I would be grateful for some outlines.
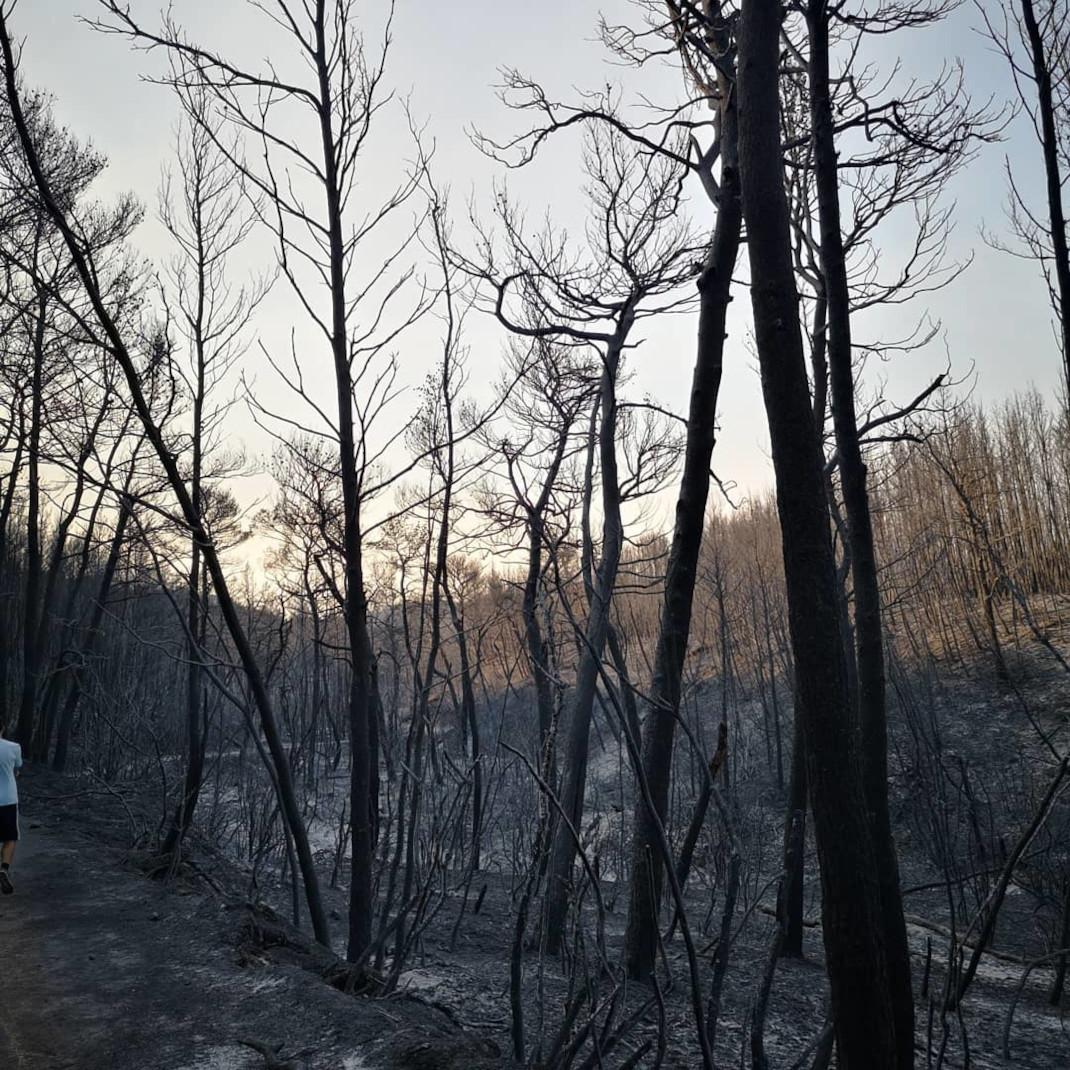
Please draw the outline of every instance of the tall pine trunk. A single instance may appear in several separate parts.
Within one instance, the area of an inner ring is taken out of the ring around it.
[[[856,413],[850,316],[850,299],[839,203],[839,186],[829,70],[829,17],[827,0],[810,0],[807,12],[810,48],[809,89],[813,155],[819,216],[820,259],[827,305],[827,354],[831,402],[854,597],[854,631],[857,656],[857,699],[861,738],[863,784],[880,885],[882,926],[900,1069],[914,1067],[914,1011],[910,960],[888,798],[886,688],[879,584],[872,523]]]
[[[722,375],[726,321],[732,278],[739,248],[742,217],[739,196],[735,88],[725,84],[721,118],[721,175],[718,214],[713,237],[699,281],[700,309],[696,362],[693,374],[684,463],[669,554],[651,689],[650,707],[643,726],[642,761],[654,808],[650,808],[639,794],[635,805],[629,906],[625,950],[627,973],[640,980],[653,974],[658,943],[658,911],[664,883],[663,862],[658,848],[657,823],[664,824],[667,817],[675,727],[681,700],[681,680],[689,640],[695,584],[709,495],[711,458],[715,442],[716,407]]]
[[[775,472],[791,636],[796,676],[797,716],[801,718],[809,788],[821,874],[823,931],[840,1070],[892,1070],[897,1064],[881,918],[878,874],[867,815],[836,600],[836,577],[823,475],[823,456],[810,401],[791,248],[780,133],[779,62],[781,7],[775,0],[743,0],[739,30],[739,146],[741,190],[748,240],[755,334]]]

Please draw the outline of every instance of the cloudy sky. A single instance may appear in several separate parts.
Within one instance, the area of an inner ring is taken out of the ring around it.
[[[434,140],[436,181],[450,187],[459,237],[463,242],[467,202],[486,206],[493,181],[503,173],[472,146],[468,132],[474,128],[500,137],[519,130],[522,120],[501,106],[495,92],[502,68],[515,67],[543,82],[563,100],[578,90],[622,82],[625,98],[641,90],[664,102],[679,98],[681,78],[667,67],[639,78],[610,62],[595,35],[600,12],[611,21],[636,17],[626,2],[611,0],[599,4],[578,0],[461,0],[438,6],[398,0],[388,80]],[[1040,194],[1038,155],[1027,122],[1018,120],[1002,144],[986,148],[948,192],[956,207],[949,257],[974,261],[959,280],[921,305],[857,327],[860,337],[901,335],[926,308],[942,332],[927,351],[872,364],[867,373],[871,387],[881,381],[890,398],[904,400],[941,369],[949,355],[956,373],[975,372],[970,387],[987,404],[1031,385],[1052,393],[1061,379],[1046,293],[1035,267],[986,246],[981,230],[1006,234],[1004,156],[1009,157],[1024,190]],[[54,93],[56,113],[78,136],[90,140],[111,159],[99,191],[101,196],[132,189],[151,210],[136,240],[143,254],[157,261],[168,254],[152,215],[156,190],[172,152],[177,111],[167,89],[140,80],[158,68],[159,58],[132,50],[123,39],[100,35],[78,19],[100,13],[95,0],[21,0],[11,26],[26,41],[22,69],[27,80]],[[761,489],[770,479],[757,374],[746,340],[746,303],[741,291],[733,319],[720,408],[722,431],[715,464],[719,475],[745,489]],[[1007,100],[1012,90],[1001,60],[979,33],[977,9],[964,4],[944,25],[902,36],[873,55],[885,70],[900,61],[905,72],[932,78],[947,61],[962,58],[974,99]],[[252,61],[267,55],[278,61],[280,43],[260,13],[244,0],[175,0],[173,13],[195,38]],[[693,356],[693,323],[679,319],[651,332],[631,358],[634,395],[648,392],[679,412],[685,408]],[[528,171],[510,176],[512,193],[534,218],[547,210],[573,228],[582,217],[582,201],[574,169],[580,142],[564,141]],[[368,164],[368,187],[392,181],[410,145],[399,107],[385,113]],[[473,390],[496,375],[502,339],[493,323],[473,322],[469,337]],[[270,302],[256,322],[256,342],[284,347],[299,313],[282,297]],[[435,358],[425,338],[400,347],[404,380],[416,386]],[[283,396],[254,345],[246,367],[269,403]],[[236,415],[233,427],[252,453],[267,451],[270,442],[246,414]],[[131,0],[131,9],[148,23],[157,19],[161,0]],[[698,194],[690,206],[697,226],[711,225],[709,207]],[[383,12],[378,0],[367,0],[368,22],[374,33]],[[399,400],[398,419],[416,405],[412,396]],[[888,234],[889,258],[904,235]]]

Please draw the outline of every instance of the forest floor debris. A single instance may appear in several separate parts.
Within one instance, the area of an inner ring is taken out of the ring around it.
[[[353,997],[330,985],[340,963],[276,914],[287,907],[286,890],[264,883],[253,892],[269,899],[271,908],[243,903],[251,883],[238,863],[198,842],[189,863],[169,882],[151,879],[153,856],[127,849],[132,839],[151,840],[152,806],[134,785],[102,795],[93,784],[32,769],[25,782],[26,839],[19,861],[19,896],[0,905],[0,947],[11,957],[19,1002],[5,1006],[0,1025],[0,1067],[21,1070],[236,1070],[292,1065],[299,1070],[470,1070],[506,1066],[509,1047],[508,957],[513,909],[508,874],[490,867],[479,876],[480,910],[471,901],[455,931],[463,890],[447,888],[442,909],[425,932],[389,1000]],[[1009,1037],[1011,1064],[1001,1056],[1006,1020],[1033,944],[1025,896],[1009,896],[994,955],[985,955],[962,1012],[975,1069],[1065,1070],[1070,1064],[1070,1029],[1062,1011],[1045,1002],[1050,970],[1035,970],[1022,988]],[[804,959],[779,962],[767,1021],[766,1048],[772,1067],[789,1067],[812,1041],[824,1022],[827,998],[815,888],[809,881]],[[740,910],[751,920],[739,930],[732,950],[717,1037],[718,1064],[735,1065],[747,1045],[755,982],[772,933],[771,890],[757,885],[745,890]],[[907,900],[916,989],[920,988],[928,944],[933,947],[928,990],[939,996],[945,972],[947,921],[943,892],[931,887],[931,872],[908,837],[902,860],[904,886],[920,886]],[[693,1026],[683,983],[666,993],[667,1070],[688,1070],[694,1063]],[[568,982],[556,961],[527,954],[524,986],[543,990],[545,1027],[552,1033]],[[935,1013],[930,1036],[937,1050],[946,1038],[945,1070],[964,1067],[958,1018]],[[607,948],[615,956],[622,937],[626,901],[613,880],[605,881]],[[981,724],[1006,741],[1006,728],[986,709],[973,718],[975,731],[951,742],[955,749],[996,749]],[[346,888],[324,888],[337,937],[343,936]],[[695,919],[720,912],[698,880],[687,893]],[[930,1032],[929,1004],[918,995],[918,1043]],[[683,973],[678,939],[665,947],[675,973]],[[527,1014],[536,1040],[541,1023],[533,1000]],[[704,961],[711,954],[705,923],[698,930]],[[627,998],[640,1003],[644,993],[636,988]],[[331,851],[325,847],[319,864],[327,867]]]
[[[18,858],[17,893],[0,903],[0,952],[5,992],[0,1021],[0,1066],[7,1070],[261,1070],[268,1066],[310,1070],[391,1070],[409,1067],[464,1070],[500,1065],[487,1041],[464,1036],[448,1017],[425,1004],[399,997],[388,1004],[351,997],[311,978],[305,969],[266,953],[260,963],[243,963],[235,942],[237,920],[219,896],[151,880],[136,869],[95,808],[53,805],[45,796],[60,794],[61,785],[51,774],[30,770],[24,781],[24,838]],[[473,1058],[460,1063],[458,1053],[468,1048]]]

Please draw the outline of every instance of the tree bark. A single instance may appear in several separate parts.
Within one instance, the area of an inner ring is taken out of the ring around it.
[[[468,737],[472,774],[471,870],[478,871],[481,864],[481,852],[483,813],[483,777],[481,739],[473,677],[472,662],[468,646],[463,613],[454,596],[447,575],[443,575],[443,587],[458,647],[461,683],[461,711],[465,733]]]
[[[12,420],[18,424],[16,447],[10,470],[7,475],[8,483],[5,488],[0,506],[0,581],[3,581],[8,564],[9,552],[9,524],[25,450],[25,418],[24,397],[12,398],[12,405],[17,405],[18,409]],[[0,627],[0,726],[7,727],[8,713],[8,684],[12,650],[10,629]],[[3,600],[0,605],[14,599],[14,562],[12,562],[12,574],[10,582],[3,582]],[[10,620],[15,608],[11,606],[4,609],[6,618]]]
[[[681,699],[681,681],[689,638],[698,560],[704,530],[710,482],[710,466],[715,440],[716,407],[722,375],[727,310],[731,297],[731,281],[739,249],[742,214],[739,191],[735,89],[725,84],[721,120],[721,171],[717,223],[699,282],[700,308],[697,349],[687,426],[685,455],[667,569],[651,689],[650,707],[643,725],[642,761],[654,806],[653,813],[640,795],[635,804],[628,921],[625,940],[626,970],[632,979],[646,979],[654,970],[658,939],[658,910],[663,889],[664,875],[654,822],[664,824],[667,817],[675,726]]]
[[[332,103],[335,99],[330,80],[326,17],[322,3],[315,8],[313,59],[317,81],[328,240],[331,313],[330,340],[334,370],[338,419],[338,441],[343,511],[344,614],[351,666],[348,704],[351,755],[350,776],[350,817],[352,836],[347,958],[357,960],[370,944],[373,912],[372,874],[374,855],[374,835],[370,801],[371,775],[371,650],[363,574],[360,487],[353,413],[353,376],[350,364],[346,290],[345,241]]]
[[[801,717],[812,811],[821,872],[824,940],[841,1070],[890,1070],[898,1064],[880,917],[880,889],[865,802],[836,603],[836,578],[823,476],[823,458],[810,400],[790,243],[790,229],[780,136],[779,53],[781,9],[776,0],[743,0],[739,28],[739,147],[741,190],[748,240],[755,333],[775,471],[791,635],[796,671],[797,715]]]
[[[783,937],[780,947],[780,956],[803,958],[805,850],[807,793],[805,749],[801,721],[797,702],[793,720],[793,735],[788,804],[785,820],[783,853],[784,867],[781,886],[778,895],[778,912],[783,928]]]
[[[1020,0],[1022,15],[1029,47],[1034,79],[1037,89],[1037,99],[1049,216],[1049,229],[1056,281],[1055,294],[1064,364],[1064,386],[1067,404],[1070,405],[1070,260],[1066,232],[1066,221],[1062,199],[1063,178],[1059,161],[1059,145],[1054,108],[1052,62],[1046,55],[1044,40],[1036,19],[1033,0]]]
[[[194,543],[191,554],[191,565],[188,586],[187,624],[186,718],[187,738],[187,752],[183,791],[162,849],[165,854],[180,852],[184,838],[192,824],[203,780],[205,727],[204,720],[201,657],[201,648],[205,630],[204,609],[200,606],[201,557],[199,548]]]
[[[556,721],[551,665],[538,616],[542,568],[542,557],[546,510],[566,451],[571,423],[565,420],[562,425],[539,497],[527,510],[528,559],[522,598],[522,614],[524,622],[526,646],[537,703],[540,751],[538,766],[543,777],[554,791],[557,787],[557,766],[555,749]]]
[[[30,426],[27,453],[27,506],[26,519],[27,535],[26,580],[24,592],[22,682],[16,735],[29,755],[32,750],[40,663],[42,658],[40,643],[42,631],[39,625],[42,617],[41,600],[42,566],[40,505],[40,447],[43,413],[44,341],[47,304],[44,290],[39,284],[33,340]]]
[[[75,715],[86,685],[88,660],[95,654],[105,609],[119,561],[130,515],[130,505],[124,501],[120,506],[118,518],[88,626],[86,639],[77,661],[73,679],[58,720],[57,739],[53,759],[53,769],[59,773],[66,770]]]
[[[601,561],[595,573],[588,618],[582,639],[576,681],[571,702],[567,744],[561,787],[561,809],[577,832],[581,828],[589,748],[590,725],[602,658],[609,626],[611,605],[623,540],[616,452],[616,431],[617,419],[616,382],[623,342],[610,342],[604,357],[600,388],[601,420],[598,439],[602,487],[603,532]],[[576,855],[576,844],[564,820],[557,820],[553,843],[547,897],[545,940],[548,953],[559,954],[562,944],[570,899],[572,870]],[[622,341],[631,325],[630,316],[617,335]]]
[[[826,0],[810,0],[807,10],[810,49],[809,68],[809,98],[813,159],[819,215],[820,258],[827,309],[827,354],[830,394],[854,599],[857,700],[861,738],[863,784],[877,866],[881,900],[881,914],[899,1067],[903,1070],[914,1066],[914,1011],[910,957],[900,891],[898,866],[889,812],[887,750],[886,689],[879,582],[867,486],[867,471],[861,452],[855,402],[849,290],[839,202],[839,185],[829,69],[829,14]]]
[[[75,482],[66,507],[53,533],[47,564],[42,571],[43,582],[41,586],[36,615],[38,629],[33,643],[38,657],[37,675],[39,680],[47,681],[43,691],[39,688],[35,703],[35,725],[30,754],[34,761],[46,761],[50,749],[53,724],[51,695],[55,693],[54,681],[57,673],[61,673],[63,654],[60,654],[60,664],[52,674],[42,665],[48,651],[53,621],[53,608],[60,580],[65,571],[64,563],[70,530],[80,511],[86,487],[85,467],[93,453],[97,436],[107,413],[108,401],[106,396],[79,452]],[[86,539],[91,538],[91,528],[85,534]]]

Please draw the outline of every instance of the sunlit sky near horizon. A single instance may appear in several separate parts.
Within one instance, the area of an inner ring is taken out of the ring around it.
[[[435,182],[450,187],[456,237],[464,244],[468,203],[487,216],[492,183],[505,177],[503,170],[480,154],[468,136],[473,128],[503,138],[522,129],[525,120],[503,107],[495,92],[502,68],[514,67],[546,84],[559,99],[575,99],[576,91],[620,83],[626,101],[642,91],[667,104],[682,97],[680,73],[667,66],[640,76],[610,61],[597,36],[598,18],[635,21],[637,11],[623,0],[599,4],[576,0],[463,0],[435,7],[398,0],[387,80],[435,144]],[[949,256],[974,262],[956,282],[917,305],[859,323],[860,338],[902,336],[926,309],[941,333],[925,351],[870,364],[866,384],[901,402],[951,362],[955,375],[975,374],[963,388],[987,405],[1032,385],[1053,395],[1060,381],[1060,363],[1045,286],[1037,267],[986,245],[981,229],[1007,236],[1005,154],[1025,191],[1040,194],[1039,157],[1028,122],[1019,116],[1000,145],[985,147],[947,193],[957,203]],[[23,74],[29,84],[51,91],[59,120],[107,155],[111,164],[96,188],[102,198],[131,189],[150,209],[134,243],[148,259],[160,262],[168,253],[153,212],[161,173],[172,157],[177,110],[168,89],[143,82],[142,75],[159,70],[159,57],[132,50],[123,39],[99,34],[78,19],[102,14],[95,0],[21,0],[10,23],[16,36],[24,37]],[[721,396],[716,472],[744,493],[764,489],[771,481],[758,376],[747,342],[748,300],[738,289]],[[901,59],[904,69],[923,78],[935,76],[944,62],[961,57],[974,99],[1009,100],[1013,90],[1002,60],[976,30],[982,22],[975,8],[963,4],[942,27],[899,36],[874,56],[885,68]],[[694,322],[677,316],[650,331],[644,344],[629,357],[633,396],[649,393],[669,409],[685,412],[694,353]],[[565,138],[529,169],[507,176],[515,199],[537,220],[548,209],[573,232],[582,228],[578,138]],[[264,17],[243,0],[176,0],[171,9],[193,38],[256,60],[274,48]],[[285,394],[256,345],[285,349],[300,313],[289,300],[272,298],[258,316],[244,367],[268,405],[284,402]],[[410,144],[400,105],[384,112],[367,165],[369,187],[393,182]],[[468,336],[470,381],[477,396],[498,375],[503,334],[490,319],[473,319]],[[426,333],[398,347],[403,381],[415,388],[438,356]],[[266,455],[272,443],[244,408],[234,411],[233,432],[253,455]],[[696,189],[690,207],[697,227],[712,226],[711,209]],[[158,21],[160,0],[132,0],[130,8],[147,23]],[[269,493],[271,483],[261,475],[237,491],[246,502]],[[306,375],[329,374],[327,353],[310,347]],[[392,420],[407,420],[417,403],[412,391],[397,401]],[[382,24],[382,5],[372,1],[365,6],[372,29]],[[661,522],[670,517],[671,495],[660,510]],[[889,257],[902,235],[888,234]]]

